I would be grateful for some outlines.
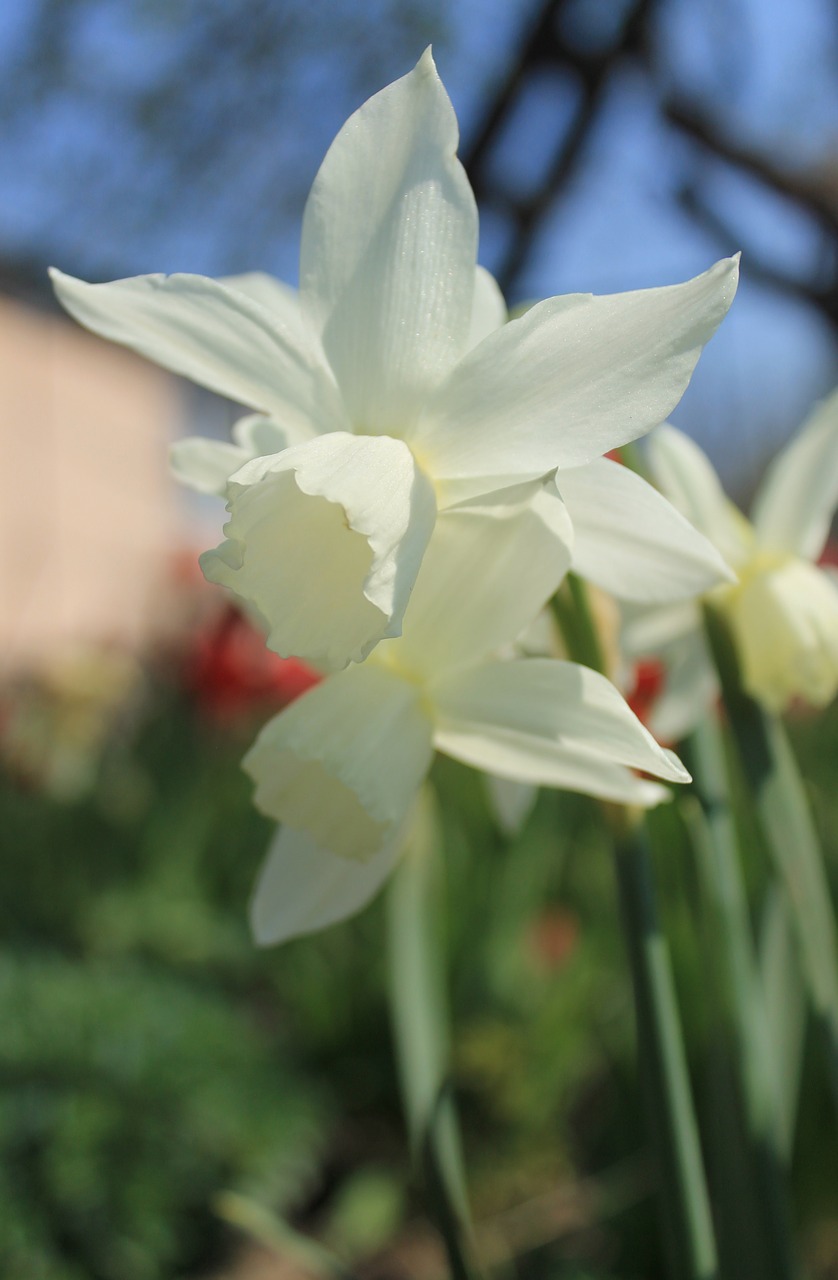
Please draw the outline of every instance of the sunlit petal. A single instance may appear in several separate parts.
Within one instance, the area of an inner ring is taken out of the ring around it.
[[[503,325],[507,319],[507,310],[505,301],[497,283],[489,271],[478,264],[476,274],[471,323],[466,346],[468,350],[474,347],[487,336]]]
[[[220,282],[228,288],[244,294],[261,305],[288,330],[303,333],[303,321],[298,290],[265,272],[254,271],[221,278]]]
[[[680,285],[601,297],[578,295],[549,299],[488,336],[461,361],[427,404],[410,438],[435,475],[446,480],[506,474],[511,480],[539,476],[554,468],[581,465],[617,446],[644,434],[664,419],[683,394],[702,349],[725,315],[735,292],[739,264],[733,259],[720,262],[703,275]]]
[[[302,437],[346,426],[345,412],[332,375],[313,339],[305,340],[301,330],[291,330],[246,295],[209,278],[188,274],[142,276],[100,284],[89,284],[52,269],[51,279],[61,303],[80,323],[104,337],[127,346],[168,369],[240,403],[266,412]]]
[[[628,468],[603,457],[583,467],[560,471],[556,482],[569,510],[574,530],[573,568],[576,572],[618,598],[652,603],[694,596],[733,576],[712,542],[694,528],[661,494]]]
[[[354,429],[362,432],[401,435],[434,385],[446,374],[465,348],[473,307],[478,219],[473,194],[456,153],[458,130],[455,116],[428,49],[412,72],[369,99],[345,124],[326,155],[308,197],[303,226],[300,275],[303,310],[319,334],[342,390]]]

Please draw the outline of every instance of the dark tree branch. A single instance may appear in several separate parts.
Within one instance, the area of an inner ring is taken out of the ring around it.
[[[629,58],[645,56],[648,22],[654,0],[637,0],[628,11],[616,41],[601,51],[585,52],[576,47],[561,26],[561,16],[567,0],[548,0],[533,22],[518,57],[463,157],[479,202],[499,209],[513,222],[513,236],[496,274],[504,292],[509,293],[524,267],[537,232],[552,207],[570,185],[584,157],[591,134],[613,78]],[[547,68],[560,76],[572,75],[581,88],[581,101],[566,134],[557,133],[550,163],[539,189],[525,198],[488,177],[488,161],[533,72]]]
[[[754,176],[776,192],[809,210],[832,236],[838,237],[838,158],[834,170],[795,171],[778,165],[763,153],[746,146],[722,131],[692,104],[671,100],[664,103],[663,109],[666,119],[678,129],[716,157]]]

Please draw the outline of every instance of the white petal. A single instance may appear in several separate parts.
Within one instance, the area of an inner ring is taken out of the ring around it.
[[[78,321],[103,337],[127,346],[160,365],[243,404],[271,414],[284,426],[306,437],[319,432],[345,428],[345,414],[333,378],[313,338],[304,343],[300,333],[286,327],[250,298],[206,277],[185,274],[141,276],[93,286],[52,269],[51,276],[59,300]]]
[[[222,278],[220,282],[226,287],[242,293],[268,310],[275,320],[279,321],[288,329],[302,334],[304,325],[300,303],[299,294],[297,290],[265,272],[255,271]]]
[[[765,547],[790,552],[815,561],[825,545],[838,499],[838,390],[818,406],[789,444],[778,454],[769,468],[758,492],[753,510],[753,521],[760,544]]]
[[[292,433],[272,419],[259,414],[252,414],[239,419],[232,428],[232,437],[237,446],[248,454],[245,460],[277,453],[293,444],[302,442]]]
[[[519,479],[541,475],[555,467],[578,466],[646,432],[663,420],[682,396],[701,351],[725,315],[735,293],[738,261],[724,260],[697,278],[680,285],[610,296],[574,295],[546,300],[492,334],[462,360],[426,406],[410,437],[433,474],[445,480],[504,475]]]
[[[324,160],[308,198],[303,225],[301,257],[301,291],[304,311],[314,325],[340,384],[354,428],[360,432],[401,435],[431,388],[448,372],[465,347],[472,311],[476,257],[477,217],[473,194],[456,155],[458,136],[456,118],[428,50],[412,72],[368,100],[341,129]]]
[[[659,740],[675,743],[684,739],[709,712],[720,693],[718,679],[702,629],[698,628],[670,645],[664,654],[665,678],[662,690],[652,707],[648,719],[649,728]]]
[[[538,796],[538,788],[529,783],[491,773],[485,773],[484,780],[489,808],[500,830],[509,837],[513,837],[521,831],[535,804]]]
[[[180,482],[199,492],[223,496],[230,475],[252,456],[247,450],[231,443],[200,437],[187,437],[174,443],[171,447],[169,456],[172,472]]]
[[[684,636],[702,629],[700,606],[691,600],[652,607],[622,605],[623,619],[620,644],[623,650],[632,658],[639,659],[656,656],[664,652],[669,644],[680,641]]]
[[[497,283],[489,271],[478,264],[476,272],[474,295],[470,328],[466,346],[469,350],[477,345],[487,336],[505,323],[508,315],[505,301]]]
[[[268,645],[283,656],[296,656],[331,671],[364,659],[382,637],[398,635],[413,584],[433,529],[436,514],[432,486],[418,469],[407,447],[399,440],[332,433],[272,456],[252,460],[229,480],[227,542],[200,557],[206,578],[228,587],[254,605],[269,627]]]
[[[435,744],[438,749],[483,769],[543,785],[564,786],[595,792],[591,781],[582,786],[581,777],[596,779],[598,765],[609,787],[613,781],[612,764],[637,768],[672,781],[689,781],[689,776],[673,754],[662,749],[629,708],[615,687],[602,675],[572,663],[536,658],[513,661],[491,661],[452,674],[428,687],[436,715]]]
[[[378,660],[394,662],[420,675],[434,675],[479,658],[514,640],[553,594],[569,566],[572,532],[562,500],[539,489],[534,496],[516,506],[477,507],[440,514],[405,618],[403,636],[380,647]]]
[[[182,483],[200,492],[221,496],[225,494],[229,477],[252,458],[279,452],[293,442],[288,433],[272,420],[256,413],[239,419],[232,429],[233,443],[201,437],[187,437],[174,443],[170,450],[170,463],[173,474]]]
[[[430,719],[422,706],[420,689],[374,664],[364,664],[326,679],[294,702],[265,726],[242,763],[256,785],[255,804],[265,813],[299,832],[306,832],[320,849],[341,857],[363,861],[374,857],[398,830],[429,767],[432,755]]]
[[[650,435],[647,444],[647,455],[654,482],[674,506],[701,532],[711,539],[732,566],[737,569],[750,555],[753,545],[753,532],[745,519],[726,496],[716,473],[706,455],[692,439],[666,422]]]
[[[645,719],[650,730],[657,739],[666,742],[680,742],[709,710],[718,694],[718,679],[704,636],[703,623],[699,604],[692,600],[667,605],[643,608],[638,606],[623,607],[623,624],[620,639],[623,654],[636,661],[655,659],[661,662],[665,672],[662,687]]]
[[[250,907],[250,919],[254,938],[258,945],[268,946],[323,929],[360,911],[376,894],[400,857],[403,846],[403,835],[400,830],[368,861],[362,863],[322,850],[309,834],[283,826],[276,834],[260,871]]]
[[[522,795],[530,794],[535,799],[539,785],[578,792],[603,800],[649,808],[672,799],[667,787],[640,777],[624,766],[612,763],[606,756],[577,746],[554,743],[546,753],[541,743],[530,750],[531,744],[510,744],[509,739],[489,735],[446,731],[435,738],[437,749],[477,768],[499,770],[497,775],[487,773],[487,777],[501,780],[500,771],[504,771],[507,786],[522,788]],[[516,828],[507,833],[516,834]]]
[[[604,457],[582,467],[561,471],[555,480],[568,508],[574,528],[573,568],[576,572],[619,599],[658,602],[694,596],[733,576],[713,544],[697,531],[661,494],[628,468]]]

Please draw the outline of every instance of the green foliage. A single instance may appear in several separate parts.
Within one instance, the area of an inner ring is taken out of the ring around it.
[[[0,1257],[9,1280],[82,1275],[91,1280],[151,1280],[172,1274],[175,1268],[211,1258],[219,1244],[220,1226],[206,1213],[211,1197],[221,1185],[243,1186],[274,1197],[291,1198],[309,1169],[321,1119],[314,1092],[274,1061],[269,1040],[256,1024],[220,997],[134,963],[79,962],[44,954],[26,958],[6,957],[0,964],[0,1012],[4,1033],[0,1047],[0,1140],[6,1184],[0,1205]]]
[[[59,800],[12,769],[0,777],[0,919],[3,941],[0,963],[0,1272],[12,1280],[163,1280],[211,1272],[233,1237],[217,1211],[258,1235],[274,1214],[316,1237],[348,1264],[381,1246],[416,1215],[387,1017],[383,903],[341,926],[265,953],[253,948],[247,928],[247,900],[271,827],[255,813],[238,762],[255,724],[215,726],[165,683],[149,691],[141,715],[105,743],[85,794]],[[520,834],[509,841],[491,824],[479,775],[442,758],[433,768],[444,832],[449,995],[455,1026],[452,1060],[476,1221],[488,1225],[518,1205],[530,1205],[514,1238],[521,1278],[658,1280],[661,1266],[648,1175],[641,1101],[634,1073],[633,1021],[610,852],[595,805],[575,796],[543,793]],[[674,808],[656,814],[657,872],[701,1116],[712,1121],[719,1096],[714,1000],[705,951],[709,938],[695,867]],[[833,1136],[821,1123],[826,1087],[816,1054],[806,1054],[794,1159],[798,1220],[822,1244],[832,1185],[822,1178]],[[793,726],[833,863],[836,856],[830,774],[838,716]],[[757,925],[768,885],[761,849],[751,841],[745,873]],[[564,1219],[544,1198],[551,1187],[580,1205]],[[577,1190],[588,1175],[597,1193]]]

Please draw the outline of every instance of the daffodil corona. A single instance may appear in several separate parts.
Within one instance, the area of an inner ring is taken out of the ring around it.
[[[366,102],[340,130],[314,181],[303,219],[299,294],[259,273],[218,281],[192,275],[151,275],[94,286],[54,272],[55,289],[67,309],[86,326],[258,412],[238,425],[232,444],[184,441],[173,458],[177,472],[201,488],[226,492],[229,514],[225,542],[201,558],[206,576],[231,588],[263,617],[272,649],[335,670],[364,659],[381,640],[397,636],[439,512],[553,474],[577,528],[576,567],[603,586],[636,599],[668,599],[708,588],[723,572],[718,556],[646,484],[601,456],[660,423],[681,397],[700,353],[729,307],[736,288],[737,261],[727,259],[685,284],[604,297],[580,294],[548,299],[508,324],[497,285],[476,263],[477,217],[473,194],[457,156],[457,121],[428,50],[413,71]]]
[[[358,910],[378,889],[400,856],[411,808],[429,768],[434,749],[505,778],[536,785],[562,787],[621,802],[651,806],[667,796],[666,789],[631,772],[635,768],[676,783],[689,779],[678,759],[658,746],[607,679],[584,667],[555,659],[517,657],[512,643],[554,591],[569,562],[566,509],[556,495],[545,490],[521,502],[474,506],[441,514],[406,613],[402,637],[383,641],[365,663],[329,676],[267,724],[244,761],[256,785],[256,805],[282,824],[262,870],[251,908],[256,939],[267,944],[320,928]]]

